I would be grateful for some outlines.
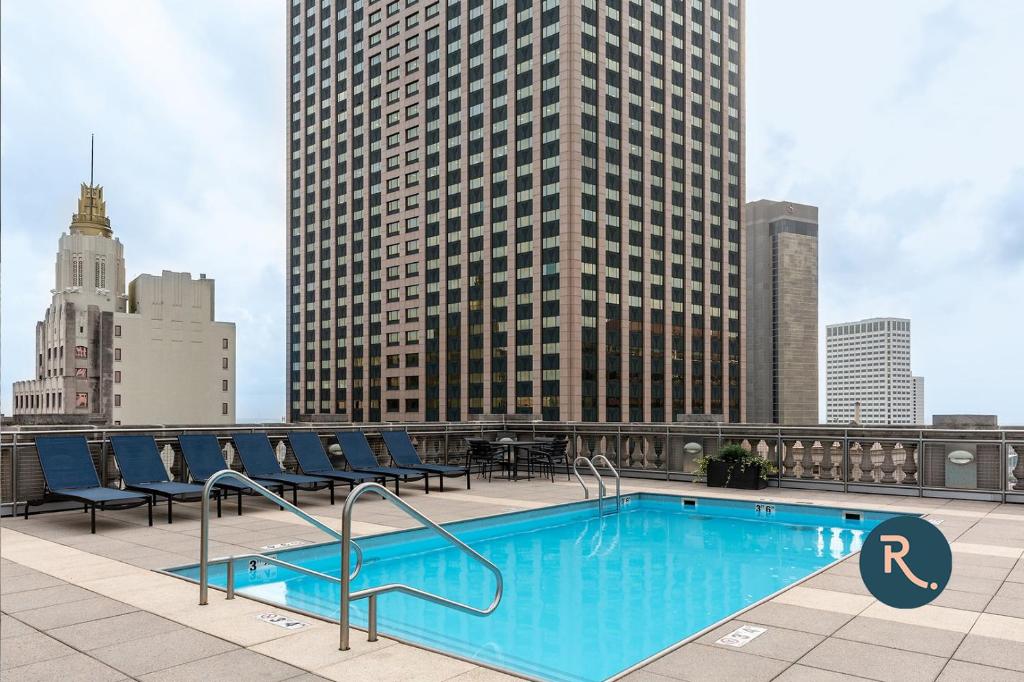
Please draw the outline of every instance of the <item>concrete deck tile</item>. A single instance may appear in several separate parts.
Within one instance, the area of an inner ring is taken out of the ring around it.
[[[804,607],[853,615],[857,615],[875,601],[873,597],[834,591],[806,587],[798,585],[775,597],[772,601]]]
[[[858,574],[854,576],[837,574],[828,571],[813,577],[802,584],[804,587],[856,594],[866,596],[870,596],[870,592],[864,584],[858,570]]]
[[[1001,586],[1003,582],[1002,578],[998,579],[994,579],[975,576],[959,575],[954,571],[945,589],[951,589],[964,592],[993,596]]]
[[[944,589],[930,604],[934,606],[945,607],[969,611],[982,612],[991,600],[992,596],[984,594],[956,591],[958,590]]]
[[[1008,582],[1020,583],[1024,583],[1024,565],[1019,564],[1009,572],[1005,580]]]
[[[379,650],[370,655],[364,655],[352,660],[338,663],[312,671],[331,680],[414,680],[418,682],[427,682],[447,680],[475,667],[470,663],[417,648],[406,646],[391,646]]]
[[[1024,583],[1004,582],[984,610],[989,613],[1020,618],[1024,618]]]
[[[1015,671],[956,660],[950,660],[938,678],[936,682],[963,682],[967,680],[971,682],[1021,682],[1022,678],[1021,674]]]
[[[787,662],[744,653],[738,650],[728,650],[724,647],[715,647],[697,643],[691,643],[649,664],[647,668],[652,672],[672,678],[683,680],[698,680],[702,682],[733,682],[741,679],[747,682],[754,682],[772,680],[790,664]]]
[[[74,650],[43,633],[34,632],[3,640],[3,655],[0,659],[0,669],[5,671],[22,666],[70,655]]]
[[[7,671],[9,679],[19,682],[52,682],[57,679],[63,682],[112,682],[129,679],[122,673],[84,654],[75,652],[69,655],[42,661],[19,667]]]
[[[327,679],[313,673],[309,673],[307,672],[295,677],[286,679],[284,682],[329,682]]]
[[[790,667],[781,673],[773,682],[860,682],[867,679],[857,676],[797,664]]]
[[[91,598],[75,602],[73,608],[69,608],[61,604],[19,612],[18,618],[33,627],[40,630],[48,630],[93,620],[96,620],[134,611],[134,607],[106,597],[96,595]]]
[[[823,640],[824,636],[780,627],[768,627],[767,631],[745,645],[742,649],[744,653],[793,662],[799,659]],[[700,644],[717,647],[725,647],[714,643],[721,637],[744,625],[753,625],[758,623],[741,617],[731,621],[696,640]],[[736,651],[733,646],[726,649]]]
[[[622,678],[622,682],[672,682],[675,678],[665,676],[652,672],[647,668],[643,668],[627,675]]]
[[[961,643],[965,635],[959,632],[867,617],[863,615],[855,618],[837,631],[833,636],[838,638],[949,658]]]
[[[1017,671],[1019,673],[1024,672],[1024,643],[1013,641],[969,634],[955,653],[953,658],[983,665]]]
[[[13,616],[6,614],[0,614],[0,639],[7,639],[13,637],[19,637],[24,635],[33,634],[36,630]]]
[[[1023,549],[1009,546],[958,541],[951,543],[951,547],[954,552],[959,552],[971,554],[977,554],[1007,558],[1018,559],[1022,556]]]
[[[946,662],[945,658],[835,638],[824,641],[798,662],[805,665],[886,682],[930,682],[936,678]]]
[[[98,620],[93,620],[69,626],[49,630],[47,634],[82,652],[136,639],[140,639],[175,630],[182,629],[181,625],[144,611],[135,611],[128,613]]]
[[[316,623],[310,628],[250,647],[251,650],[267,655],[300,668],[313,671],[342,663],[371,652],[375,653],[382,649],[398,645],[395,641],[381,637],[374,643],[367,642],[364,633],[353,629],[351,636],[351,649],[347,651],[338,651],[338,643],[339,631],[337,627]]]
[[[773,600],[760,605],[744,613],[740,617],[743,621],[769,627],[773,626],[821,635],[830,635],[851,619],[852,615],[792,605],[779,602]]]
[[[966,555],[955,553],[953,556],[953,561],[952,578],[965,579],[983,579],[991,581],[1001,582],[1005,580],[1012,570],[1002,566],[995,566],[977,565],[963,562],[958,558]]]
[[[289,631],[258,619],[257,614],[273,611],[274,607],[258,605],[244,612],[227,615],[211,612],[203,619],[188,618],[182,613],[167,614],[168,616],[190,627],[241,646],[248,647],[291,635]],[[308,617],[296,616],[299,620],[310,621]]]
[[[5,580],[37,572],[33,569],[27,566],[4,559],[2,565],[0,565],[0,580]]]
[[[876,619],[945,630],[962,633],[968,633],[978,617],[978,613],[974,612],[936,606],[930,604],[912,609],[899,609],[877,602],[863,611],[860,615]]]
[[[450,678],[450,682],[512,682],[523,678],[513,676],[487,668],[479,667],[474,668]]]
[[[979,617],[969,634],[1002,639],[1024,643],[1024,619],[984,613]]]
[[[998,556],[958,551],[954,549],[953,554],[953,563],[955,572],[957,566],[969,565],[976,566],[985,566],[1012,569],[1020,560],[1013,557]]]
[[[16,614],[22,611],[60,604],[66,604],[91,598],[96,596],[94,593],[73,585],[63,584],[61,585],[6,595],[3,600],[3,607],[6,612]]]
[[[134,677],[208,657],[234,649],[234,645],[206,634],[187,629],[181,629],[91,650],[90,655],[105,663]]]
[[[195,680],[203,680],[220,679],[227,680],[243,678],[249,682],[274,682],[292,679],[304,673],[303,671],[265,656],[243,649],[237,649],[144,675],[139,678],[144,682],[191,682]]]

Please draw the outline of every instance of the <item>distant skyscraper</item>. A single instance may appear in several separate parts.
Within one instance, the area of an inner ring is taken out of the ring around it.
[[[751,423],[814,424],[819,423],[818,380],[818,207],[791,202],[760,200],[746,204],[746,388],[746,420]]]
[[[913,409],[914,419],[913,423],[919,425],[926,425],[924,406],[924,377],[920,376],[913,376]]]
[[[914,398],[914,382],[911,372],[911,320],[896,318],[873,318],[854,322],[828,325],[826,346],[827,364],[826,391],[827,399],[827,422],[832,423],[848,423],[854,418],[855,406],[859,401],[861,411],[860,423],[867,425],[909,424],[919,423],[915,415]]]
[[[652,2],[501,0],[363,2],[291,0],[287,16],[287,408],[289,419],[456,421],[483,414],[524,414],[551,420],[662,421],[683,414],[719,414],[731,421],[742,420],[742,253],[744,83],[742,75],[743,3],[739,0]]]
[[[190,274],[165,271],[159,276],[141,274],[126,289],[123,245],[112,233],[101,186],[82,183],[79,202],[68,232],[60,236],[52,301],[42,321],[36,324],[35,378],[13,383],[13,413],[19,422],[59,423],[65,421],[123,424],[198,424],[235,423],[235,324],[214,321],[214,283],[212,279],[192,280]]]

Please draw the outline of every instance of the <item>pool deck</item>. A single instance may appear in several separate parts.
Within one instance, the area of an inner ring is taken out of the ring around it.
[[[154,511],[154,527],[146,527],[145,509],[97,513],[97,534],[90,535],[88,514],[65,512],[1,520],[0,534],[0,675],[5,680],[195,680],[244,676],[252,680],[508,680],[514,678],[459,660],[389,640],[367,643],[364,632],[353,630],[351,651],[337,651],[338,626],[296,614],[306,627],[293,632],[257,619],[257,614],[289,612],[240,597],[230,602],[211,589],[209,606],[197,606],[197,586],[152,570],[198,561],[199,505],[175,504],[175,524],[166,525],[163,505]],[[862,585],[856,555],[746,612],[712,632],[669,653],[624,678],[643,682],[735,680],[830,681],[867,679],[906,682],[933,680],[1024,680],[1024,505],[796,490],[724,491],[687,483],[623,479],[623,490],[792,502],[930,515],[953,545],[954,569],[948,587],[932,604],[915,610],[896,610],[878,603]],[[450,478],[445,493],[425,494],[410,483],[402,497],[435,520],[450,521],[579,500],[582,492],[576,482],[474,480],[472,491]],[[269,502],[247,498],[245,516],[235,516],[233,501],[225,504],[223,518],[211,521],[211,557],[296,540],[320,542],[325,537],[293,515],[277,511]],[[381,500],[366,498],[358,503],[353,528],[357,535],[415,526],[415,521]],[[342,505],[330,506],[324,493],[302,493],[302,508],[337,528]],[[737,650],[714,642],[743,623],[767,627],[767,632]]]

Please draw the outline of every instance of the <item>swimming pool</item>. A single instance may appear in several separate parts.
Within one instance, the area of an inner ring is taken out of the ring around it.
[[[620,672],[855,551],[871,528],[892,515],[807,506],[681,497],[646,493],[625,496],[621,513],[599,517],[594,501],[447,524],[446,528],[502,569],[505,593],[500,605],[489,617],[476,617],[398,593],[380,595],[378,608],[380,633],[524,676],[548,680],[603,680]],[[364,553],[364,566],[352,585],[353,590],[397,581],[483,608],[492,600],[495,578],[480,565],[430,532],[418,529],[357,539]],[[234,566],[238,594],[337,621],[339,612],[339,586],[274,565],[250,565],[246,559]],[[278,551],[273,556],[329,575],[341,575],[337,542]],[[352,623],[366,626],[366,599],[352,604]],[[227,572],[224,565],[211,566],[210,584],[223,589]],[[197,566],[168,569],[173,574],[196,581]]]

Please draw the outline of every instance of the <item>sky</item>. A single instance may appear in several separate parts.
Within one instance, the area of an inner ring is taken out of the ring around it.
[[[1024,424],[1024,133],[1024,91],[1018,84],[1024,55],[1018,29],[1024,24],[1024,3],[1009,0],[943,2],[938,0],[866,0],[855,4],[800,0],[748,0],[746,13],[747,200],[765,198],[813,204],[820,208],[820,324],[896,315],[912,319],[912,371],[925,377],[925,413],[997,413],[1001,424]],[[11,382],[31,377],[35,324],[49,304],[57,239],[69,224],[81,183],[89,178],[89,134],[96,134],[96,181],[103,186],[115,234],[124,244],[128,278],[165,269],[203,273],[217,280],[216,318],[237,323],[238,419],[280,419],[284,412],[285,84],[285,2],[278,0],[2,1],[0,13],[0,410],[10,414]],[[821,404],[824,411],[824,357],[822,332]]]

